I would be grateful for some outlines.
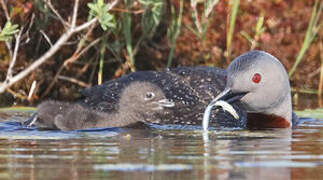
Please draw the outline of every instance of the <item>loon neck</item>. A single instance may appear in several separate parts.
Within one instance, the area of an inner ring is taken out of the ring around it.
[[[264,128],[287,128],[292,126],[292,120],[293,116],[291,100],[291,96],[288,90],[287,93],[284,97],[284,99],[280,100],[280,103],[274,106],[274,108],[267,109],[267,111],[260,113],[251,112],[247,113],[247,126],[253,128],[259,128],[257,127]]]

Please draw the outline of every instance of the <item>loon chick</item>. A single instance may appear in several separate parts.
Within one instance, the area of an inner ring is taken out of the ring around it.
[[[277,58],[263,51],[251,51],[241,55],[233,60],[227,69],[227,77],[225,89],[210,103],[211,107],[216,101],[221,100],[226,101],[229,103],[235,102],[239,99],[247,113],[247,127],[258,127],[286,128],[296,124],[297,119],[292,110],[290,87],[288,75],[284,67]],[[208,110],[206,110],[204,119],[208,120]]]
[[[118,103],[118,110],[108,112],[104,112],[92,109],[77,103],[72,103],[49,101],[45,101],[38,106],[37,118],[34,124],[41,129],[51,129],[70,130],[91,128],[104,127],[115,127],[126,126],[143,121],[148,118],[153,118],[154,114],[164,110],[164,108],[169,108],[174,106],[174,103],[165,98],[164,93],[154,84],[147,82],[132,82],[129,86],[125,87],[120,96],[120,99]]]

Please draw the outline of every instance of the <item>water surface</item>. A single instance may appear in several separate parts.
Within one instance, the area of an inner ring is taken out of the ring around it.
[[[0,113],[0,179],[217,179],[303,179],[323,179],[323,120],[308,119],[297,127],[292,129],[240,130],[229,129],[220,131],[212,131],[206,134],[199,130],[134,129],[114,128],[77,131],[39,131],[35,129],[22,127],[19,123],[24,120],[33,112],[29,111],[8,111]]]

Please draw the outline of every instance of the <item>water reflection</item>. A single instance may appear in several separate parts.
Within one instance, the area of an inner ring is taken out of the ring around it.
[[[30,128],[24,128],[15,123],[24,117],[16,115],[13,117],[2,118],[0,125],[0,179],[94,179],[98,178],[107,179],[213,179],[260,179],[264,178],[287,179],[322,179],[323,160],[323,121],[313,120],[302,124],[294,129],[241,130],[211,131],[205,134],[200,130],[176,130],[154,129],[128,129],[114,128],[66,132],[62,131],[40,131]]]

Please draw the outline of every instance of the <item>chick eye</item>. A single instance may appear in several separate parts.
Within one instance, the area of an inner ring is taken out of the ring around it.
[[[252,81],[255,83],[259,83],[261,80],[261,75],[259,73],[255,73],[252,78]]]
[[[145,100],[147,100],[151,99],[155,97],[155,94],[152,92],[147,92],[145,96]]]

